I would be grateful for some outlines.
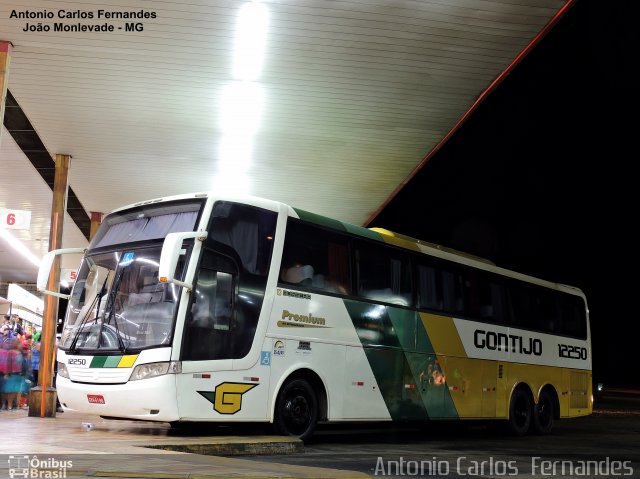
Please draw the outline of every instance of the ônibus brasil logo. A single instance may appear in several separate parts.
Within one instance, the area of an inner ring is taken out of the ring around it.
[[[50,457],[42,459],[37,456],[31,457],[27,455],[10,455],[8,459],[9,467],[9,478],[43,478],[58,479],[67,477],[67,469],[71,469],[73,465],[71,460],[62,460]]]

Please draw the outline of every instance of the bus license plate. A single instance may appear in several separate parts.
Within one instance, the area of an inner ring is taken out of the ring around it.
[[[105,400],[103,396],[101,395],[97,395],[87,394],[87,398],[89,403],[96,404],[105,404]]]

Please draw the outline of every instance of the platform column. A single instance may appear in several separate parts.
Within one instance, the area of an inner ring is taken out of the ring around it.
[[[29,416],[38,415],[42,417],[56,417],[56,392],[53,386],[53,375],[56,350],[56,337],[58,306],[58,298],[50,295],[45,295],[42,336],[41,337],[41,360],[38,387],[32,389],[29,401]],[[57,154],[55,162],[55,172],[50,235],[49,240],[49,251],[62,248],[62,238],[64,217],[66,209],[68,186],[68,174],[71,155]],[[59,291],[60,275],[60,257],[58,256],[53,265],[49,279],[47,289],[53,291]]]
[[[11,42],[0,40],[0,135],[2,130],[2,126],[4,122],[4,115],[8,84],[8,78],[12,46]]]
[[[98,212],[93,212],[92,210],[91,214],[90,212],[91,216],[90,235],[89,240],[92,240],[94,236],[102,222],[104,215],[104,213]]]

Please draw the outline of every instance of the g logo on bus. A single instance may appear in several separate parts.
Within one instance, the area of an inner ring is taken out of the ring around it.
[[[241,410],[242,402],[242,395],[257,386],[257,384],[247,383],[239,383],[225,382],[217,385],[214,392],[208,391],[196,391],[213,404],[213,409],[220,414],[234,414]]]

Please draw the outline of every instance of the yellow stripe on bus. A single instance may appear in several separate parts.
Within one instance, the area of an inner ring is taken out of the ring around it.
[[[516,385],[525,384],[529,387],[536,403],[540,390],[546,385],[552,385],[558,396],[561,417],[571,417],[590,414],[592,410],[591,395],[591,372],[546,366],[480,359],[468,358],[454,322],[453,318],[421,312],[420,317],[436,354],[448,388],[460,418],[476,418],[507,417],[511,392]]]
[[[138,356],[137,354],[135,355],[124,355],[120,360],[117,366],[119,368],[125,368],[132,367],[136,360]]]
[[[452,318],[428,313],[420,312],[419,314],[428,336],[435,351],[438,355],[454,356],[466,358],[467,356],[455,325]]]

